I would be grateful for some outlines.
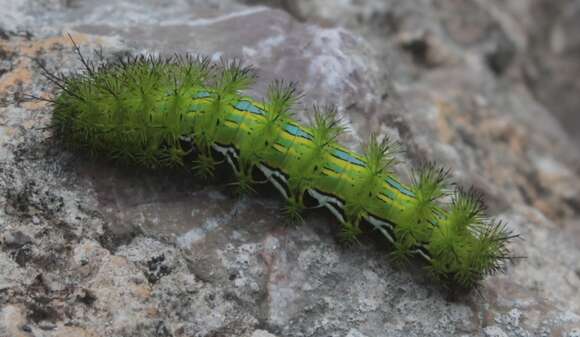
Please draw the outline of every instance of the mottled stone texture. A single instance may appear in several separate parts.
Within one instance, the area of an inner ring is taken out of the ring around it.
[[[574,129],[564,107],[576,107],[578,96],[559,88],[577,80],[577,1],[382,0],[342,1],[262,1],[285,11],[252,6],[261,1],[198,0],[98,1],[0,0],[0,321],[0,336],[254,336],[529,336],[570,337],[580,335],[580,187],[579,152],[557,121],[562,117],[568,130]],[[57,89],[38,73],[37,60],[51,69],[67,72],[81,67],[64,32],[69,32],[87,55],[99,47],[107,58],[132,53],[165,54],[192,52],[218,57],[239,57],[258,68],[261,80],[250,93],[261,97],[270,79],[300,80],[305,96],[298,116],[307,120],[312,102],[335,103],[353,132],[343,141],[357,149],[371,131],[390,135],[405,145],[400,171],[405,174],[413,164],[432,159],[452,168],[460,184],[473,184],[486,194],[490,212],[523,236],[512,244],[514,255],[527,257],[510,263],[505,274],[488,278],[477,292],[453,296],[427,278],[419,263],[400,271],[387,261],[386,250],[369,236],[359,246],[347,247],[338,244],[336,221],[324,213],[309,213],[303,226],[285,226],[277,196],[270,191],[240,199],[233,197],[223,181],[202,182],[185,172],[145,172],[122,169],[69,152],[55,144],[48,126],[51,114],[48,103],[27,100],[23,94],[49,95]]]

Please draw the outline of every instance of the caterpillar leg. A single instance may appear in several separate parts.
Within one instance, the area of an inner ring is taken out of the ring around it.
[[[183,160],[192,150],[185,151],[180,145],[175,145],[166,150],[162,155],[160,162],[164,164],[165,166],[170,167],[183,167],[184,163]]]
[[[408,240],[404,240],[398,239],[400,240],[393,243],[394,249],[389,255],[391,262],[395,265],[401,268],[409,264],[409,260],[412,254],[412,251]]]
[[[355,220],[350,220],[346,222],[342,223],[342,227],[339,235],[341,239],[344,243],[350,244],[355,243],[359,243],[358,238],[362,233],[358,220],[354,219]]]
[[[288,216],[290,223],[304,223],[304,219],[302,213],[305,208],[301,197],[296,197],[298,196],[291,195],[287,200],[285,205],[282,210],[284,214]]]
[[[255,190],[252,186],[255,182],[252,177],[252,169],[244,169],[242,167],[237,175],[238,182],[230,184],[236,186],[236,193],[239,195],[244,195],[249,194],[255,192]]]
[[[193,161],[193,169],[196,175],[203,179],[207,179],[213,177],[214,175],[216,163],[215,159],[210,155],[203,154],[199,154],[196,160]]]

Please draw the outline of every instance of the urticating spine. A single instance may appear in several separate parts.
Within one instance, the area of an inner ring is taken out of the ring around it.
[[[180,166],[193,169],[202,176],[212,176],[217,163],[227,162],[237,178],[238,189],[243,192],[251,190],[256,181],[256,172],[260,172],[280,193],[287,201],[284,212],[294,219],[300,219],[307,199],[315,202],[314,207],[325,207],[342,223],[341,237],[348,241],[355,241],[364,228],[372,228],[379,231],[389,242],[392,248],[391,257],[398,262],[406,262],[412,255],[423,258],[433,276],[447,283],[469,288],[477,284],[483,277],[500,269],[508,255],[507,243],[513,237],[503,223],[486,219],[481,200],[475,192],[449,188],[449,172],[429,163],[414,171],[411,185],[403,185],[394,173],[396,146],[386,138],[380,140],[372,135],[363,154],[353,152],[340,145],[337,140],[345,130],[333,108],[313,108],[311,125],[305,127],[293,118],[293,107],[299,96],[293,83],[273,82],[263,102],[240,94],[255,82],[254,71],[235,61],[212,64],[206,58],[178,57],[168,59],[137,57],[95,66],[84,59],[79,52],[85,71],[73,75],[59,76],[45,71],[47,77],[61,89],[54,99],[53,126],[57,135],[67,144],[91,154],[100,154],[122,162],[153,168]],[[447,204],[441,199],[452,199]]]

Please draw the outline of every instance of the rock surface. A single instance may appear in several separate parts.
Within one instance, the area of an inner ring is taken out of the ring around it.
[[[525,56],[530,31],[513,17],[533,5],[531,0],[505,9],[500,1],[377,1],[337,1],[333,7],[326,1],[271,2],[291,13],[229,1],[127,0],[82,1],[0,0],[0,197],[0,336],[512,336],[572,337],[580,335],[580,171],[578,151],[549,109],[539,103],[519,72],[531,63]],[[69,32],[86,55],[101,47],[106,57],[128,53],[204,53],[215,58],[236,56],[260,69],[260,82],[250,93],[260,96],[271,79],[299,80],[305,92],[304,111],[314,102],[336,104],[353,131],[347,143],[356,148],[372,130],[393,136],[406,146],[401,172],[422,160],[436,160],[452,168],[460,183],[475,185],[487,195],[491,212],[524,237],[511,245],[515,255],[528,257],[508,265],[506,273],[488,278],[478,293],[454,297],[428,279],[418,266],[399,271],[386,260],[385,249],[368,241],[355,248],[338,244],[336,222],[324,214],[309,214],[305,225],[284,227],[277,197],[268,194],[241,199],[232,198],[220,183],[203,184],[180,172],[130,172],[103,162],[90,162],[55,145],[47,128],[51,113],[49,104],[26,100],[22,94],[48,95],[56,89],[40,75],[35,60],[65,72],[81,67],[63,32]]]

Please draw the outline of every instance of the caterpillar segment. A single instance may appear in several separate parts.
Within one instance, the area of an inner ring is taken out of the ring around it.
[[[62,89],[54,99],[54,115],[52,124],[56,134],[64,143],[88,153],[102,154],[118,161],[154,168],[181,166],[192,169],[202,176],[212,176],[216,166],[223,163],[230,166],[237,179],[237,190],[248,193],[256,183],[253,172],[260,171],[286,201],[284,211],[293,219],[301,219],[306,197],[315,201],[314,208],[327,208],[342,225],[341,237],[349,241],[356,241],[366,224],[383,235],[393,249],[390,255],[393,261],[406,263],[412,255],[424,259],[430,273],[445,284],[467,288],[475,286],[487,275],[502,269],[505,260],[510,258],[507,243],[514,237],[503,223],[486,219],[480,196],[471,190],[450,189],[449,172],[431,164],[424,165],[412,174],[412,184],[402,184],[392,170],[396,162],[397,147],[390,140],[371,136],[364,153],[360,154],[341,146],[337,139],[346,131],[333,107],[313,108],[310,126],[304,126],[294,118],[292,108],[300,97],[295,84],[278,81],[271,85],[263,102],[241,94],[254,83],[256,76],[251,68],[243,67],[237,61],[212,64],[205,58],[168,58],[137,57],[94,67],[79,54],[86,71],[66,76],[53,75],[43,68],[47,78]],[[193,163],[190,158],[193,152],[196,156]],[[451,203],[440,201],[450,197]]]

